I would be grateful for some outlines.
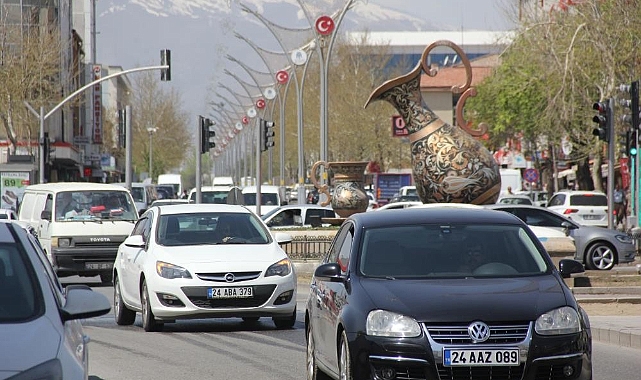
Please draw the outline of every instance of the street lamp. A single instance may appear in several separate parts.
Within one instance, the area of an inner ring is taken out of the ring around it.
[[[153,144],[153,134],[157,131],[157,127],[148,127],[147,130],[149,134],[149,177],[152,183],[153,183],[153,177],[152,173],[153,165],[152,167],[153,157],[153,148],[152,150]]]

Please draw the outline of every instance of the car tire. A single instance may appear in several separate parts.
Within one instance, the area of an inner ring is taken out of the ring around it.
[[[610,244],[603,242],[596,242],[589,246],[585,255],[585,265],[587,269],[594,270],[610,270],[614,267],[616,260],[616,251]]]
[[[296,308],[294,308],[294,310],[291,316],[284,318],[273,318],[273,321],[277,329],[291,329],[294,325],[296,321]]]
[[[307,380],[328,380],[331,378],[319,369],[316,363],[315,352],[315,342],[313,338],[312,329],[310,325],[307,330],[307,347],[306,354],[307,376]]]
[[[161,331],[163,327],[163,323],[156,320],[151,308],[148,290],[146,283],[146,281],[143,281],[141,295],[141,301],[143,329],[147,332]]]
[[[119,325],[131,325],[135,322],[136,312],[131,310],[127,308],[123,301],[120,289],[118,277],[115,277],[114,284],[114,310],[115,322]]]
[[[342,380],[352,380],[353,378],[352,374],[351,361],[349,346],[347,338],[345,331],[341,332],[340,347],[340,351],[338,359],[339,363],[339,378]]]
[[[110,285],[112,283],[113,279],[113,272],[111,271],[105,271],[107,272],[102,272],[100,273],[100,277],[102,284],[106,285]]]

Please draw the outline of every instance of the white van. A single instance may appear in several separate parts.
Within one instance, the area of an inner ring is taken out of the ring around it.
[[[158,196],[155,185],[149,183],[139,182],[131,183],[131,194],[133,198],[138,214],[141,215],[149,208],[154,201],[158,199]],[[126,188],[126,183],[115,183],[115,184]]]
[[[180,174],[163,174],[159,175],[157,181],[158,185],[171,185],[174,189],[174,196],[179,197],[183,194],[183,186],[182,179]]]
[[[138,217],[137,211],[130,193],[123,186],[95,183],[53,183],[33,185],[26,187],[17,218],[37,230],[39,241],[60,277],[73,275],[88,276],[99,275],[104,283],[111,282],[113,265],[119,246],[131,232]]]
[[[285,189],[278,186],[270,185],[261,185],[261,215],[266,214],[282,205],[288,204],[284,199],[284,191]],[[242,189],[244,199],[244,203],[252,212],[256,213],[256,196],[257,190],[256,186],[247,186]],[[283,194],[280,194],[282,190]]]

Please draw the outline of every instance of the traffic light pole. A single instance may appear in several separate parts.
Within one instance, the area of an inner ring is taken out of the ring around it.
[[[608,166],[607,189],[608,198],[607,196],[608,214],[608,226],[610,229],[615,228],[614,221],[612,217],[614,209],[614,202],[613,198],[614,188],[614,172],[615,152],[616,138],[614,130],[614,116],[613,112],[614,108],[614,98],[610,98],[608,101],[607,114],[607,120],[608,126],[607,130],[608,136]]]

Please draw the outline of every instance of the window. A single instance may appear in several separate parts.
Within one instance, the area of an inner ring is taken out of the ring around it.
[[[3,289],[0,293],[0,323],[23,321],[31,319],[35,316],[44,312],[44,299],[42,295],[36,275],[31,266],[31,262],[24,251],[14,244],[2,244],[0,247],[0,289]]]
[[[607,196],[600,194],[586,194],[584,195],[574,195],[570,196],[570,205],[575,206],[602,206],[607,207]]]
[[[563,194],[556,194],[558,195],[554,195],[550,200],[548,204],[548,207],[553,206],[561,206],[564,204],[565,200],[565,195]]]

